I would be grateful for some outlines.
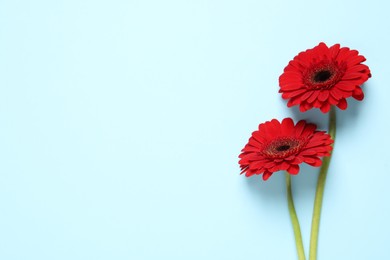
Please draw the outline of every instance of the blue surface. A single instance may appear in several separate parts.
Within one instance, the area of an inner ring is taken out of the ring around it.
[[[374,260],[390,259],[389,241],[390,195],[388,116],[390,42],[388,5],[386,1],[169,1],[31,1],[1,0],[0,8],[0,260],[53,260],[119,259],[150,260],[154,259],[219,260],[255,259],[280,260],[296,258],[292,229],[289,222],[283,174],[276,174],[264,183],[260,177],[246,178],[239,175],[237,155],[259,123],[274,118],[292,117],[309,119],[326,129],[326,117],[316,110],[301,115],[296,109],[287,109],[278,92],[278,78],[286,64],[300,51],[313,47],[322,41],[358,49],[366,58],[373,75],[364,88],[366,99],[361,103],[351,101],[348,111],[338,113],[338,136],[325,193],[319,243],[319,260],[333,259]],[[305,245],[308,250],[311,215],[317,171],[304,166],[301,174],[293,178],[294,193]]]

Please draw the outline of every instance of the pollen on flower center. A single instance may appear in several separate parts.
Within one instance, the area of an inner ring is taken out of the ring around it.
[[[266,157],[271,158],[284,158],[296,153],[301,150],[305,142],[302,140],[290,137],[281,137],[277,139],[276,139],[269,143],[264,146],[262,152]]]

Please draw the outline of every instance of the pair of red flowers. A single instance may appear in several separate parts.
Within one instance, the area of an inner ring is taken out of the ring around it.
[[[300,111],[304,112],[313,108],[318,108],[324,113],[328,113],[332,106],[336,106],[344,111],[347,107],[346,98],[352,97],[359,101],[363,99],[364,95],[360,86],[371,77],[369,67],[361,63],[367,60],[355,50],[351,50],[346,47],[340,48],[339,43],[329,47],[322,42],[318,46],[300,53],[285,67],[283,74],[279,78],[280,92],[283,98],[288,100],[287,107],[299,105]],[[299,174],[299,164],[304,163],[317,167],[322,164],[321,157],[330,155],[333,141],[329,135],[323,131],[316,131],[316,125],[300,121],[295,125],[291,118],[284,118],[281,123],[276,119],[260,124],[258,130],[252,133],[248,143],[242,150],[239,163],[243,173],[248,177],[257,174],[263,174],[263,179],[267,180],[275,171],[285,170],[291,174]]]

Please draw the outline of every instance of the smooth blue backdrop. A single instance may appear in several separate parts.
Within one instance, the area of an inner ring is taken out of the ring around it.
[[[325,130],[327,117],[316,110],[301,115],[296,109],[287,109],[278,92],[278,78],[285,66],[298,52],[315,46],[321,41],[331,44],[338,43],[358,50],[366,57],[373,76],[364,87],[366,97],[363,102],[349,101],[349,110],[338,113],[338,136],[325,193],[319,244],[319,260],[381,260],[390,259],[389,240],[390,229],[389,115],[389,6],[386,1],[211,1],[169,1],[15,0],[1,0],[0,8],[0,258],[6,260],[84,260],[88,259],[179,260],[296,259],[294,242],[286,205],[284,177],[280,172],[264,183],[260,177],[246,178],[239,175],[237,155],[259,123],[274,118],[292,117],[309,119]],[[317,170],[304,166],[299,176],[293,178],[294,192],[305,244],[308,249],[311,215]]]

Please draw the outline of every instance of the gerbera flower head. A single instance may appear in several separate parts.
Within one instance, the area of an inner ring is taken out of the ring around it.
[[[302,119],[295,126],[292,118],[284,118],[281,123],[276,119],[260,124],[258,130],[253,132],[248,142],[242,150],[242,152],[239,156],[240,160],[241,174],[245,173],[246,177],[262,174],[263,180],[267,180],[273,173],[281,170],[285,170],[289,173],[294,175],[299,173],[300,168],[298,164],[305,163],[317,167],[322,164],[320,157],[329,156],[332,149],[332,145],[333,141],[329,135],[323,131],[316,131],[316,125],[308,123]]]
[[[304,112],[313,108],[319,108],[323,113],[327,113],[333,104],[344,111],[347,107],[347,103],[346,98],[352,97],[360,101],[365,97],[360,86],[371,77],[370,68],[362,63],[367,59],[355,50],[351,50],[346,47],[341,47],[338,43],[330,47],[321,42],[318,46],[300,53],[291,60],[284,70],[283,74],[279,77],[280,93],[282,93],[282,98],[288,100],[288,107],[299,105],[300,111]]]

